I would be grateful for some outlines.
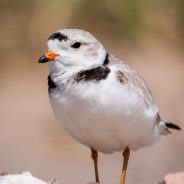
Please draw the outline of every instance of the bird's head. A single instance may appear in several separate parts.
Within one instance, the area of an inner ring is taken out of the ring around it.
[[[51,70],[54,68],[56,69],[63,68],[69,68],[73,67],[83,69],[87,69],[95,67],[102,65],[104,60],[106,56],[106,51],[100,42],[93,36],[88,32],[82,30],[76,29],[64,29],[54,33],[49,37],[47,42],[48,46],[48,50],[44,55],[40,57],[39,61],[40,63],[44,63],[48,62]]]

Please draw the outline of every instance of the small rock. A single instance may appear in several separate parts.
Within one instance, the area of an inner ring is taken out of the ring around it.
[[[47,183],[39,179],[34,177],[28,172],[23,172],[25,173],[17,174],[1,174],[0,179],[0,184],[47,184]]]
[[[169,174],[164,177],[164,181],[163,184],[184,184],[184,172],[179,172],[181,173],[177,173]]]

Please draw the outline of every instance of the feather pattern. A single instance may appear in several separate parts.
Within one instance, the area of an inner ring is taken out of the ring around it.
[[[125,63],[106,51],[100,42],[99,42],[89,33],[79,30],[60,30],[61,35],[66,35],[68,39],[60,42],[56,39],[49,39],[48,43],[49,49],[58,54],[59,56],[56,61],[49,63],[50,75],[50,84],[53,89],[49,92],[50,101],[55,115],[58,121],[67,132],[75,139],[85,145],[99,151],[106,153],[110,153],[124,150],[127,146],[132,150],[136,150],[142,147],[153,145],[159,139],[161,135],[166,135],[170,133],[169,128],[180,129],[177,125],[166,122],[159,117],[158,108],[153,99],[152,93],[143,79],[138,73]],[[79,48],[75,49],[70,46],[77,41],[81,43]]]

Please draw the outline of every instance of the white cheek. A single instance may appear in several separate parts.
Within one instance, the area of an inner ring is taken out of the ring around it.
[[[56,61],[61,63],[62,65],[67,67],[71,66],[83,69],[86,69],[102,65],[106,55],[106,51],[103,47],[102,45],[94,45],[82,46],[82,47],[78,49],[74,49],[67,46],[70,45],[68,42],[62,42],[62,47],[61,44],[58,40],[50,40],[46,43],[48,44],[48,49],[53,51],[57,54],[59,54],[59,55],[56,59]]]

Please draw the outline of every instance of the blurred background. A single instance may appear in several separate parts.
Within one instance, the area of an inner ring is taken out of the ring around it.
[[[0,37],[1,41],[0,48],[0,160],[0,171],[5,171],[11,173],[18,173],[24,171],[29,171],[34,175],[45,180],[56,178],[67,184],[84,184],[90,181],[94,181],[93,163],[90,157],[90,150],[74,140],[59,126],[54,118],[49,102],[47,91],[47,65],[38,64],[39,57],[47,50],[46,41],[49,36],[57,30],[65,28],[79,28],[87,30],[97,37],[105,46],[107,50],[125,61],[140,73],[145,79],[153,93],[155,100],[159,106],[162,117],[176,123],[182,127],[184,126],[184,27],[184,0],[178,0],[108,0],[40,0],[0,0]],[[166,173],[184,171],[184,132],[174,132],[171,136],[163,137],[161,141],[149,149],[145,148],[132,153],[128,169],[127,184],[151,184],[161,180]],[[122,157],[120,152],[110,155],[99,154],[99,170],[102,183],[106,184],[119,183],[120,172],[122,165]]]

